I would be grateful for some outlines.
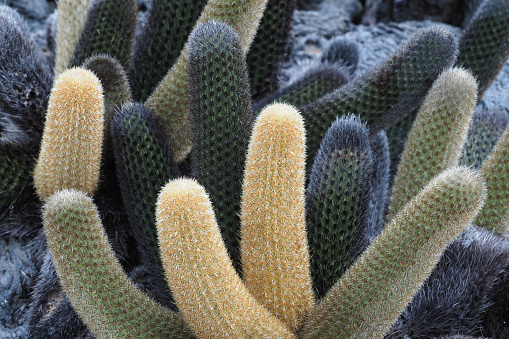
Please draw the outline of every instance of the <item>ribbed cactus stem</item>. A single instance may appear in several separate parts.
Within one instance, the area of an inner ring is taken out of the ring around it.
[[[305,184],[305,132],[302,118],[294,107],[284,104],[274,104],[265,108],[256,121],[248,150],[244,175],[241,211],[241,252],[244,283],[257,301],[265,307],[295,331],[314,304],[306,232],[304,184]]]
[[[58,276],[66,294],[80,317],[97,337],[104,338],[112,337],[121,338],[188,338],[192,336],[181,316],[159,305],[135,287],[124,272],[109,243],[96,208],[90,197],[76,190],[61,190],[46,200],[43,215],[44,230]]]
[[[480,171],[486,182],[488,193],[485,206],[479,214],[475,222],[477,225],[485,227],[497,233],[504,233],[509,230],[509,126],[499,139],[493,150],[483,164]]]
[[[389,208],[389,220],[416,194],[434,177],[446,169],[458,165],[462,149],[468,134],[468,130],[477,99],[477,87],[476,80],[470,72],[456,67],[445,71],[435,82],[425,99],[412,126],[400,161],[392,190],[391,202]]]
[[[202,186],[192,179],[178,179],[169,182],[162,190],[158,199],[156,217],[162,257],[168,282],[182,316],[196,335],[201,338],[260,338],[264,337],[293,338],[294,334],[281,322],[256,301],[237,274],[228,255],[219,230],[209,198]]]
[[[341,278],[325,297],[312,311],[306,320],[300,334],[302,338],[382,338],[397,319],[433,270],[443,253],[447,245],[460,235],[481,209],[486,195],[484,185],[478,173],[464,167],[456,167],[445,171],[434,179],[395,216],[363,254]]]
[[[56,80],[50,96],[40,152],[34,172],[34,182],[37,194],[43,200],[59,190],[66,188],[73,188],[92,195],[98,186],[103,134],[103,117],[104,113],[103,90],[99,80],[91,71],[79,68],[73,68],[66,71]]]
[[[67,68],[71,59],[80,35],[86,21],[87,11],[91,0],[58,0],[58,19],[57,24],[54,74],[57,76]]]
[[[174,65],[146,101],[146,106],[153,110],[161,119],[176,161],[181,163],[191,151],[191,141],[189,119],[189,100],[187,76],[187,60],[188,48],[186,44]],[[268,0],[254,0],[250,1],[240,0],[209,0],[195,26],[195,27],[212,20],[222,21],[230,26],[238,33],[243,52],[247,53],[250,45],[254,38],[260,20]]]

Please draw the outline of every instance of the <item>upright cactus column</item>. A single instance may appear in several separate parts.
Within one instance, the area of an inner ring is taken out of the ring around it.
[[[302,117],[292,106],[281,104],[274,104],[267,107],[257,119],[249,146],[244,175],[241,214],[241,251],[244,282],[257,301],[264,306],[292,329],[296,331],[314,303],[312,288],[306,232],[304,185],[305,181],[305,133]]]
[[[457,165],[460,157],[462,149],[468,134],[468,130],[472,115],[477,99],[477,84],[471,73],[460,68],[453,68],[444,72],[436,81],[426,97],[412,126],[400,161],[392,190],[391,202],[389,208],[389,220],[416,194],[434,177],[446,169]]]
[[[189,179],[178,179],[169,182],[162,190],[158,199],[156,217],[162,257],[168,281],[182,316],[196,335],[200,338],[295,338],[294,334],[281,322],[256,301],[249,292],[236,272],[226,251],[214,214],[211,203],[204,189],[196,181]]]
[[[101,157],[103,133],[103,117],[104,113],[103,90],[99,80],[91,71],[78,68],[72,68],[63,73],[55,82],[49,101],[48,109],[40,153],[34,172],[34,182],[37,194],[43,201],[57,191],[66,188],[74,188],[89,194],[93,194],[97,188],[99,181],[99,172]]]
[[[188,47],[185,45],[177,61],[146,101],[147,106],[160,116],[176,161],[180,163],[184,160],[191,150],[191,143],[189,119],[189,98],[187,76],[187,61]],[[243,52],[247,52],[255,35],[258,25],[268,0],[254,0],[250,1],[240,0],[210,0],[205,7],[195,27],[212,20],[222,21],[230,26],[238,33]]]
[[[455,167],[444,172],[435,178],[397,214],[362,255],[342,277],[319,304],[310,313],[300,333],[301,338],[382,338],[397,319],[433,270],[446,248],[473,220],[481,208],[486,195],[485,188],[478,173],[463,167]]]

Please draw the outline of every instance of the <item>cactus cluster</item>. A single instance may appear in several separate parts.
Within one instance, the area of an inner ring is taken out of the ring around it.
[[[0,82],[0,221],[26,217],[25,208],[43,208],[34,230],[43,262],[34,293],[28,332],[30,338],[86,336],[140,338],[259,338],[404,338],[424,333],[430,337],[504,336],[509,333],[505,314],[509,282],[509,242],[502,234],[509,232],[508,117],[474,112],[478,97],[494,75],[489,73],[508,57],[504,48],[485,56],[474,53],[478,44],[485,46],[483,35],[505,34],[489,41],[498,46],[509,45],[506,29],[507,5],[500,0],[486,0],[458,45],[454,36],[443,28],[425,28],[378,65],[354,77],[359,51],[346,39],[334,39],[315,67],[281,89],[276,76],[285,54],[295,1],[154,1],[145,26],[136,36],[134,0],[59,0],[54,72],[36,49],[19,14],[0,4],[0,48],[0,74],[8,83]],[[394,179],[390,173],[390,141],[385,132],[414,111],[411,127]],[[435,307],[442,299],[446,308]],[[170,20],[177,15],[183,24]],[[118,44],[108,44],[114,35]]]

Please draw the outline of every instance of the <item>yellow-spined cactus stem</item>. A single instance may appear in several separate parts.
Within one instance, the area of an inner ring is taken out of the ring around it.
[[[92,0],[58,0],[58,16],[56,38],[56,44],[55,59],[54,74],[57,76],[63,72],[68,66],[78,40],[86,20],[89,5]]]
[[[389,222],[375,240],[345,273],[310,313],[304,324],[300,338],[382,338],[398,318],[431,273],[448,245],[472,222],[483,205],[487,193],[479,173],[464,167],[455,167],[445,171],[433,179]]]
[[[189,106],[187,72],[187,42],[178,59],[144,104],[154,111],[160,118],[167,135],[169,143],[174,155],[176,162],[182,162],[191,150],[191,142],[189,118]],[[244,53],[247,54],[254,37],[268,0],[209,0],[195,26],[214,20],[221,21],[231,26],[238,34]]]
[[[255,299],[295,331],[314,304],[314,297],[311,280],[309,251],[307,244],[305,213],[305,130],[302,116],[290,105],[277,103],[266,107],[259,116],[255,124],[248,151],[244,177],[241,210],[241,253],[244,283]]]
[[[481,172],[486,182],[487,188],[487,197],[485,206],[481,211],[475,222],[477,224],[497,233],[504,233],[509,232],[509,126],[500,137],[496,145],[482,165]]]
[[[90,330],[99,338],[193,338],[192,333],[183,320],[181,316],[159,305],[136,287],[124,272],[111,247],[101,222],[98,211],[91,198],[76,190],[62,190],[48,198],[44,207],[43,218],[44,230],[55,268],[63,288],[73,307]]]
[[[161,191],[157,203],[156,216],[161,255],[168,283],[178,306],[185,320],[196,335],[201,338],[293,338],[294,334],[281,322],[256,301],[248,291],[233,267],[222,239],[209,198],[202,186],[192,179],[178,179],[169,182]]]
[[[103,134],[103,118],[104,114],[103,91],[100,81],[91,71],[80,68],[73,68],[64,72],[55,82],[50,96],[40,152],[34,173],[34,183],[37,193],[43,201],[57,191],[66,188],[73,188],[92,195],[98,186]]]
[[[421,107],[409,133],[394,181],[389,210],[389,220],[397,214],[401,208],[417,194],[431,179],[445,170],[458,165],[462,149],[468,134],[468,129],[477,100],[477,83],[471,72],[458,67],[454,67],[444,71],[433,84]]]

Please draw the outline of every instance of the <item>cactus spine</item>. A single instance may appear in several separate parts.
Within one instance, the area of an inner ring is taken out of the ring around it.
[[[98,337],[144,337],[189,338],[191,334],[180,316],[154,302],[139,290],[134,285],[125,274],[109,243],[100,220],[97,209],[91,199],[79,191],[66,189],[58,192],[47,199],[43,213],[44,230],[55,267],[62,285],[75,310],[85,322],[90,330]]]
[[[302,321],[314,304],[314,298],[312,289],[306,231],[304,186],[305,182],[305,132],[302,117],[293,107],[285,104],[273,104],[264,109],[256,121],[249,147],[244,176],[241,215],[241,251],[244,282],[257,301],[264,306],[294,331],[298,329]]]
[[[176,179],[168,183],[162,190],[158,198],[156,218],[162,258],[167,278],[178,306],[185,320],[196,335],[201,338],[221,337],[238,338],[260,338],[265,337],[294,338],[293,333],[254,299],[237,274],[226,251],[214,214],[210,200],[204,189],[193,179]]]
[[[485,197],[485,188],[478,173],[466,168],[456,167],[445,171],[436,177],[395,216],[368,248],[347,271],[319,304],[312,311],[306,320],[300,334],[302,338],[321,338],[325,337],[344,338],[382,338],[415,295],[436,265],[447,245],[459,235],[475,217],[481,208]]]
[[[147,100],[145,105],[160,116],[176,161],[180,163],[184,160],[191,150],[191,142],[189,120],[189,100],[187,74],[187,60],[188,48],[186,43],[177,61]],[[247,52],[256,32],[260,20],[268,0],[255,0],[251,1],[239,0],[210,0],[205,7],[195,27],[212,20],[222,21],[230,26],[238,33],[243,52]]]
[[[102,87],[99,80],[91,71],[79,68],[73,68],[62,73],[56,81],[50,95],[46,120],[40,152],[34,172],[34,184],[39,197],[44,200],[57,191],[66,188],[73,188],[92,195],[98,186],[103,132],[103,121],[104,109]]]
[[[349,116],[335,121],[326,133],[314,161],[306,194],[308,233],[311,255],[311,271],[313,279],[313,285],[318,299],[321,299],[353,262],[361,252],[364,234],[367,224],[370,184],[373,171],[373,159],[368,136],[369,132],[365,125],[357,117]]]
[[[242,177],[248,145],[254,119],[252,109],[248,75],[244,55],[236,32],[226,24],[215,21],[210,21],[194,29],[189,40],[189,62],[188,66],[190,102],[190,119],[192,135],[193,150],[191,154],[192,175],[207,191],[211,199],[216,217],[227,249],[237,271],[241,272],[239,251],[240,205]]]
[[[462,148],[468,134],[468,129],[477,98],[477,84],[472,74],[460,68],[451,68],[443,73],[436,81],[424,101],[414,122],[405,145],[392,190],[391,202],[389,208],[389,220],[423,187],[434,177],[446,169],[457,165],[460,157]]]
[[[91,0],[58,0],[58,15],[56,37],[56,47],[55,56],[54,75],[57,76],[67,68],[71,59],[80,35],[86,21],[86,14]]]
[[[475,221],[477,225],[485,227],[492,231],[499,233],[504,233],[509,231],[509,126],[504,132],[490,154],[481,167],[481,173],[486,181],[488,192],[485,206]]]
[[[432,27],[420,31],[403,46],[398,49],[395,53],[373,69],[367,71],[343,86],[314,102],[301,108],[305,120],[308,138],[307,145],[308,155],[312,160],[318,149],[321,141],[331,123],[340,115],[350,113],[358,116],[368,123],[371,136],[400,120],[420,103],[435,80],[442,71],[452,65],[456,58],[457,44],[451,33],[441,28]]]

